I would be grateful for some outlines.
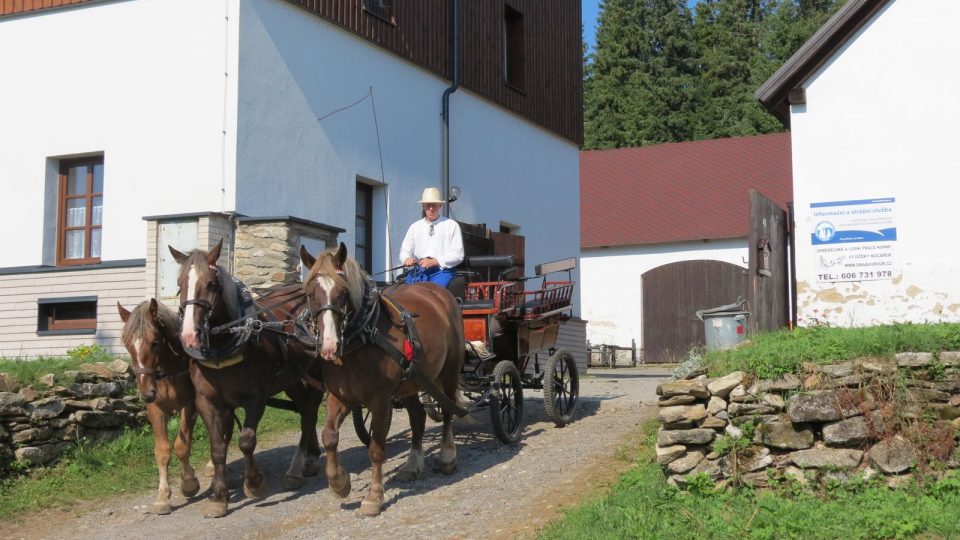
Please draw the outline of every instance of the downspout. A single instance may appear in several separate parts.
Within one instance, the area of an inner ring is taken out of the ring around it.
[[[460,80],[460,0],[451,0],[451,20],[452,34],[451,59],[453,64],[452,75],[452,84],[444,92],[442,98],[443,136],[444,167],[441,184],[441,196],[445,199],[449,196],[450,180],[450,141],[449,118],[449,96],[459,88]],[[442,206],[443,217],[449,217],[449,203]]]

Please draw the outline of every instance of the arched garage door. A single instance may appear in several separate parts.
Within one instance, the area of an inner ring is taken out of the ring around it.
[[[667,264],[653,269],[642,275],[643,352],[645,362],[670,362],[682,359],[691,347],[704,344],[703,322],[695,317],[695,311],[733,303],[739,298],[746,299],[746,269],[726,262],[707,260],[692,260]]]

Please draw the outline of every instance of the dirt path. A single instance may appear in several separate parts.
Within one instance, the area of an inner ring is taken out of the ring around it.
[[[526,427],[522,441],[513,447],[500,444],[493,436],[487,409],[475,412],[456,428],[459,468],[451,477],[438,472],[439,425],[429,421],[425,439],[426,471],[422,479],[406,484],[391,479],[405,460],[408,448],[406,413],[395,412],[388,445],[386,501],[382,515],[363,519],[356,512],[369,484],[369,458],[347,422],[343,427],[341,445],[344,466],[353,473],[353,492],[343,501],[328,491],[325,477],[308,478],[303,488],[292,492],[282,491],[279,481],[293,452],[295,433],[256,455],[267,477],[269,495],[261,500],[247,500],[238,488],[242,480],[242,464],[234,448],[229,456],[228,477],[233,493],[228,516],[214,520],[202,518],[203,498],[183,499],[174,485],[174,513],[164,517],[145,513],[154,496],[148,492],[78,506],[70,511],[48,511],[31,514],[15,522],[0,524],[0,538],[109,538],[152,539],[175,538],[384,538],[530,538],[562,508],[614,479],[624,464],[616,459],[617,450],[630,439],[643,419],[655,413],[655,386],[670,374],[664,368],[594,369],[581,382],[581,399],[576,421],[560,430],[545,418],[541,392],[525,391]]]

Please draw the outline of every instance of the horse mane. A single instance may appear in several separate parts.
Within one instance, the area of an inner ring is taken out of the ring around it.
[[[136,339],[145,336],[148,330],[154,329],[155,325],[149,310],[150,301],[146,300],[137,305],[132,311],[130,316],[122,331],[121,340],[125,346],[130,347]],[[161,303],[157,301],[157,314],[162,326],[158,331],[163,332],[166,328],[166,332],[175,331],[179,326],[179,321],[177,315],[172,310]],[[164,337],[170,337],[165,334]]]
[[[342,268],[338,269],[334,263],[334,257],[338,248],[331,248],[319,254],[314,265],[310,270],[305,281],[305,287],[313,281],[317,275],[323,275],[332,278],[336,285],[347,289],[352,310],[358,310],[363,306],[365,285],[367,277],[366,273],[353,257],[347,256]]]

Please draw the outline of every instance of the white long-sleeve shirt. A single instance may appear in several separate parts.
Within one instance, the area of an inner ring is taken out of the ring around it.
[[[456,221],[444,217],[440,217],[432,223],[434,234],[430,234],[431,223],[425,217],[413,223],[408,229],[401,246],[399,259],[402,264],[408,258],[422,259],[427,257],[436,259],[442,268],[447,269],[457,265],[464,260],[464,250],[461,229]]]

